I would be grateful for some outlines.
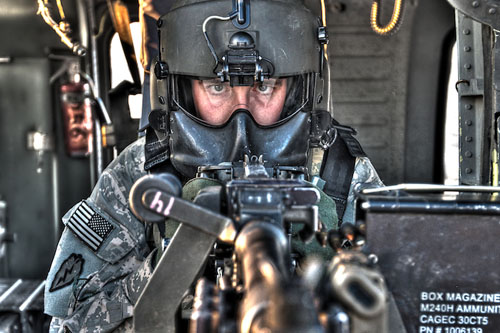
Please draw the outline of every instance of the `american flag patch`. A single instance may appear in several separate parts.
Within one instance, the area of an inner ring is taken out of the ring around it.
[[[109,234],[113,229],[113,225],[95,211],[83,200],[78,207],[73,213],[67,222],[67,226],[85,243],[93,250],[96,251],[104,241]]]

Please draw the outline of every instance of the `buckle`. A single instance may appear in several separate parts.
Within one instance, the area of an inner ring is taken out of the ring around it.
[[[330,127],[327,131],[326,130],[322,136],[321,136],[319,144],[321,148],[325,150],[332,146],[335,141],[336,141],[338,133],[338,131],[336,127]]]

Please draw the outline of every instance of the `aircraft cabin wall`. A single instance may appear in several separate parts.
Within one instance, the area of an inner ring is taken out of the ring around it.
[[[335,116],[342,123],[355,127],[358,131],[358,137],[386,184],[405,182],[442,182],[442,133],[444,129],[444,106],[449,57],[454,31],[454,10],[446,0],[405,1],[404,18],[399,33],[386,37],[377,36],[370,28],[369,23],[371,2],[365,0],[326,1],[330,42],[328,48],[331,65]],[[9,274],[24,277],[43,277],[48,267],[61,226],[60,216],[74,204],[88,195],[91,185],[89,157],[71,158],[65,152],[59,96],[49,80],[61,67],[66,59],[75,58],[37,13],[37,1],[28,0],[12,1],[0,0],[0,128],[2,160],[0,194],[7,212],[3,218],[9,226],[8,232],[16,235],[16,242],[9,242]],[[105,1],[96,1],[97,58],[100,77],[99,81],[100,91],[117,124],[121,118],[116,118],[117,111],[125,107],[123,98],[108,98],[109,86],[109,44],[112,28],[106,9]],[[78,36],[77,1],[62,1],[73,30],[73,35]],[[39,151],[29,148],[28,133],[46,134],[48,144]],[[388,22],[392,13],[393,1],[382,1],[381,22]],[[137,6],[135,1],[126,1],[134,21],[137,20]],[[127,121],[125,126],[129,142],[136,134],[132,128],[134,124]],[[319,1],[305,0],[306,4],[319,14]],[[26,258],[25,249],[38,255]],[[89,72],[88,61],[83,64]]]
[[[38,3],[32,0],[0,0],[0,143],[0,218],[1,228],[5,228],[9,237],[2,236],[0,248],[5,252],[0,252],[0,277],[45,279],[62,228],[61,219],[63,213],[89,193],[91,187],[88,157],[70,158],[65,151],[59,98],[50,83],[51,78],[63,64],[66,57],[75,58],[50,27],[37,15]],[[75,22],[75,1],[64,3],[68,20]],[[77,34],[78,26],[72,25]]]
[[[422,182],[439,183],[443,181],[443,150],[446,91],[447,87],[451,54],[455,31],[454,10],[446,0],[404,1],[403,18],[398,32],[387,36],[379,36],[370,27],[371,2],[364,0],[326,1],[329,41],[328,50],[331,68],[333,91],[334,115],[341,123],[354,127],[358,132],[357,137],[376,168],[384,183]],[[381,0],[380,22],[382,26],[389,22],[393,11],[394,1]],[[305,0],[316,13],[320,13],[319,1]]]

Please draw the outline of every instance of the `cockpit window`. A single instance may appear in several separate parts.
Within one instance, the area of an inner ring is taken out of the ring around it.
[[[112,38],[111,42],[110,51],[111,81],[111,87],[112,89],[119,85],[122,81],[126,80],[132,82],[133,80],[129,70],[127,64],[119,38],[118,33],[115,33]],[[140,120],[142,107],[142,94],[129,95],[129,105],[131,118]],[[135,22],[130,24],[135,51],[136,59],[139,59],[141,43],[141,30],[140,23]],[[142,83],[144,79],[144,75],[142,70],[139,71]]]

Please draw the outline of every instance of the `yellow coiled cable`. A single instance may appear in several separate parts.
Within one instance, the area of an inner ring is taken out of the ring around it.
[[[403,4],[403,0],[395,0],[393,13],[390,22],[385,26],[381,27],[379,24],[379,0],[375,0],[372,5],[371,11],[371,15],[370,20],[372,28],[377,34],[385,36],[392,32],[397,31],[398,23],[400,22],[401,18]]]
[[[326,17],[326,10],[325,1],[323,0],[321,0],[321,7],[322,23],[325,28],[327,26]],[[323,46],[324,47],[324,51],[325,59],[328,60],[327,46],[326,42]]]

